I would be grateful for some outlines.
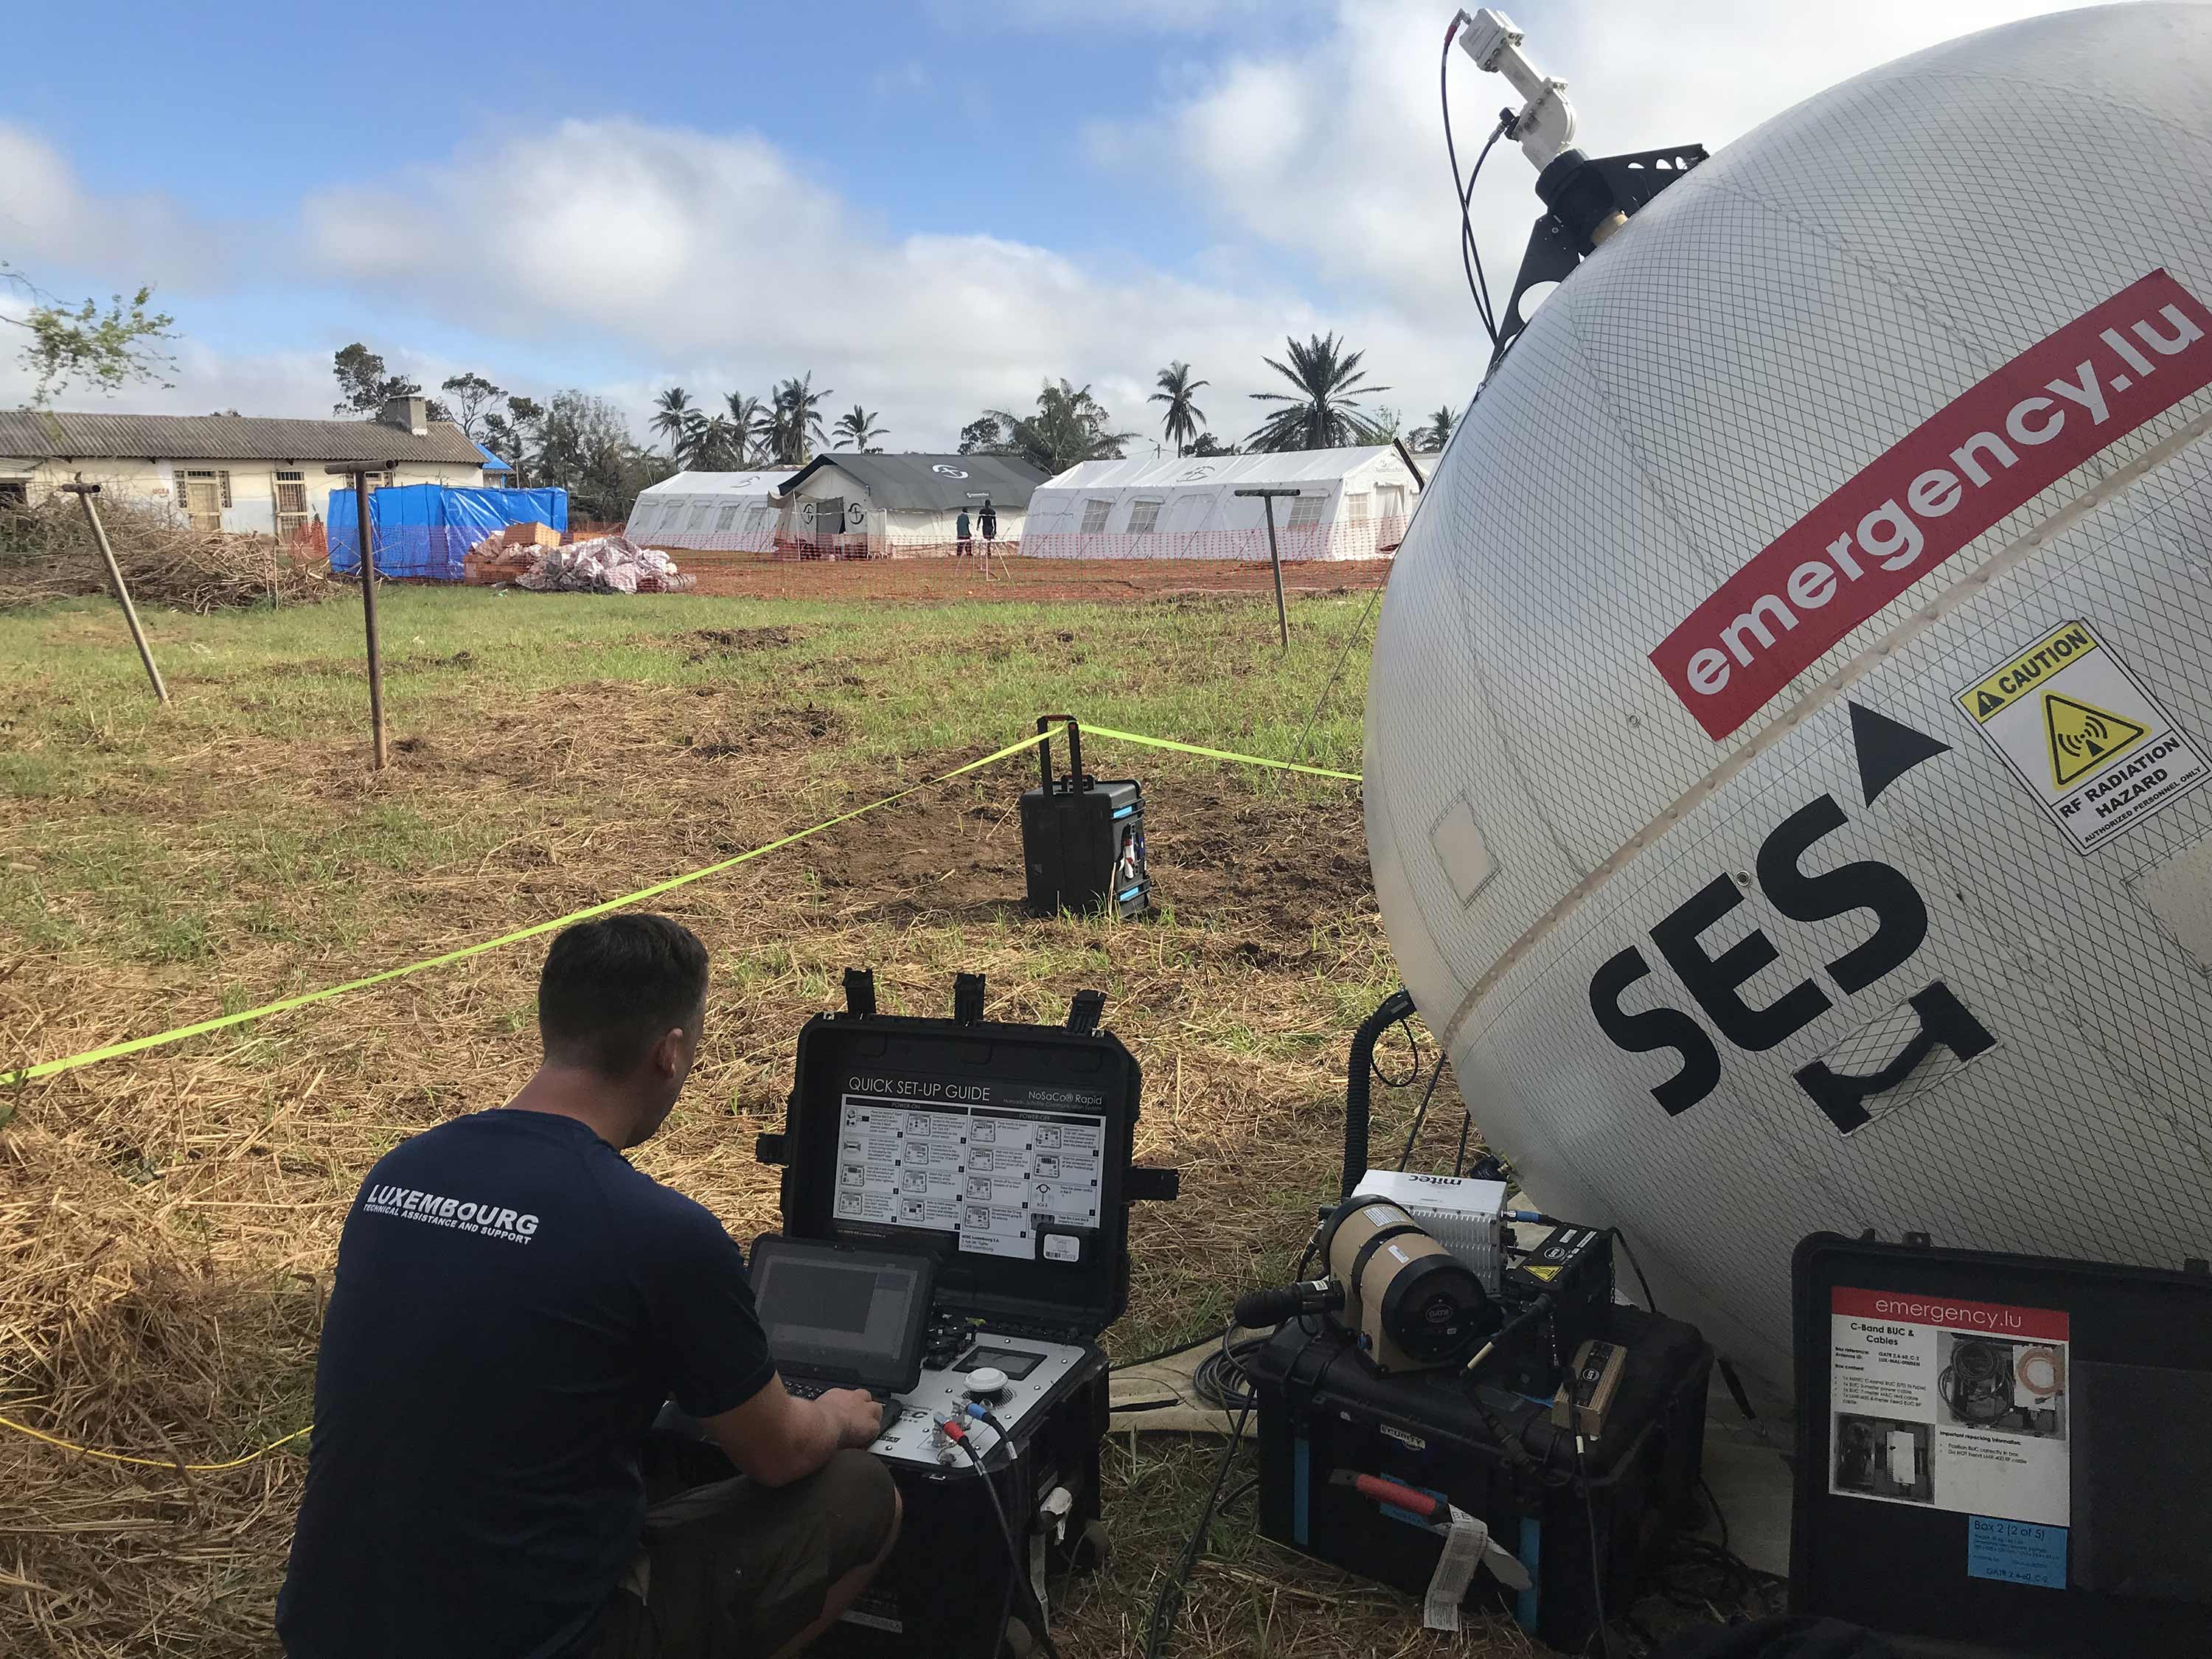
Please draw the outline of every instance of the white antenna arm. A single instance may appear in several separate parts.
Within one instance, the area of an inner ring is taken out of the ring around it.
[[[1532,164],[1540,170],[1571,143],[1576,130],[1575,112],[1565,94],[1565,82],[1543,76],[1520,50],[1524,35],[1504,15],[1486,7],[1470,15],[1463,12],[1459,44],[1483,70],[1501,74],[1526,101],[1514,124],[1513,135]]]

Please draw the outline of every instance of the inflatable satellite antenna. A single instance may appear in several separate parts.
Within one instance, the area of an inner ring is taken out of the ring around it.
[[[2212,6],[2142,3],[2044,15],[1933,47],[1836,85],[1718,149],[1583,159],[1565,97],[1494,12],[1460,21],[1465,49],[1519,94],[1501,123],[1536,166],[1545,208],[1515,293],[1561,277],[1541,306],[1484,319],[1506,342],[1431,478],[1384,592],[1369,684],[1364,802],[1376,892],[1396,963],[1486,1137],[1547,1212],[1623,1228],[1663,1306],[1778,1389],[1790,1376],[1790,1254],[1809,1232],[1929,1234],[1939,1246],[2160,1265],[2212,1249]]]

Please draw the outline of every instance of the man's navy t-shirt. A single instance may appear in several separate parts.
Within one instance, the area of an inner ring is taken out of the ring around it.
[[[309,1468],[276,1626],[293,1658],[550,1659],[578,1644],[638,1548],[645,1501],[639,1455],[649,1425],[665,1398],[699,1418],[732,1409],[767,1384],[774,1373],[737,1244],[704,1207],[643,1176],[580,1121],[507,1108],[461,1118],[403,1143],[374,1166],[345,1222],[319,1358]]]

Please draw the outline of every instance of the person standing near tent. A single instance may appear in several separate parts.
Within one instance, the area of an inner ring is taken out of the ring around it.
[[[981,537],[986,544],[986,557],[989,556],[997,534],[998,520],[994,507],[989,498],[985,496],[980,516],[980,527]]]
[[[970,554],[972,533],[969,511],[963,507],[959,510],[956,521],[956,556],[965,556]]]

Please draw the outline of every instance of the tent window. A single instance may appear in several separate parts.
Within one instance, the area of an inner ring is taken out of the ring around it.
[[[770,511],[767,505],[757,505],[750,509],[746,527],[748,533],[757,532],[763,528]]]
[[[729,532],[733,529],[740,507],[739,503],[725,504],[718,514],[715,527],[718,533]]]
[[[692,507],[687,528],[692,532],[702,531],[706,526],[708,514],[712,510],[712,502],[699,502]]]
[[[1291,501],[1288,526],[1293,528],[1317,525],[1322,521],[1327,501],[1322,495],[1302,495]]]
[[[1158,499],[1141,499],[1133,502],[1127,529],[1131,534],[1150,534],[1155,531],[1163,501]]]
[[[1364,491],[1345,495],[1346,517],[1352,523],[1363,526],[1369,521],[1371,497],[1369,493]]]
[[[1080,532],[1085,534],[1096,534],[1104,532],[1113,503],[1109,500],[1085,499]]]
[[[1386,520],[1397,520],[1405,518],[1407,511],[1405,489],[1401,485],[1378,486],[1376,495],[1378,517]]]

